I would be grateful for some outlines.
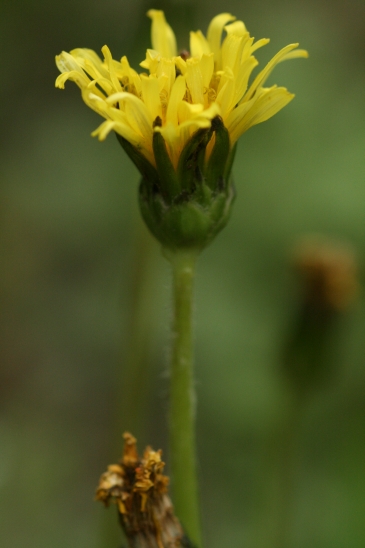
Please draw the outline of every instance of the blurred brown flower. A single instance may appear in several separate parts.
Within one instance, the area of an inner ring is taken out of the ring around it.
[[[294,262],[296,270],[302,275],[303,281],[304,298],[308,303],[319,308],[324,308],[337,312],[344,311],[356,297],[359,291],[358,270],[355,253],[350,246],[318,237],[306,238],[296,248]]]

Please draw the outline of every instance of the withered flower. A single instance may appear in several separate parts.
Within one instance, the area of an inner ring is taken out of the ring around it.
[[[302,278],[304,297],[308,304],[319,309],[323,308],[335,313],[346,311],[359,293],[358,268],[357,259],[352,248],[348,245],[332,241],[319,236],[305,239],[296,247],[294,259],[294,267]]]
[[[355,300],[359,292],[358,267],[356,255],[349,245],[318,235],[306,238],[297,244],[293,258],[293,266],[300,279],[295,310],[284,346],[284,372],[297,393],[303,395],[318,387],[322,386],[331,379],[334,367],[333,350],[338,337],[342,319]]]
[[[101,476],[96,493],[96,500],[101,500],[107,507],[111,502],[117,505],[120,522],[131,548],[172,548],[189,547],[189,543],[177,518],[174,514],[173,506],[168,494],[169,479],[163,472],[165,464],[161,459],[162,451],[155,451],[149,446],[145,449],[142,459],[138,455],[135,438],[129,433],[125,433],[123,456],[118,464],[109,465],[107,471]]]

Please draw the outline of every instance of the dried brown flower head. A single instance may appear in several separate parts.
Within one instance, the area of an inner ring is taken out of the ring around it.
[[[115,503],[118,507],[120,522],[131,547],[136,548],[178,548],[185,545],[186,540],[181,526],[173,511],[172,503],[167,493],[168,491],[169,478],[162,473],[165,463],[161,460],[162,450],[155,451],[150,447],[146,448],[141,459],[138,454],[135,439],[130,433],[124,433],[124,449],[122,458],[118,464],[108,466],[107,471],[101,476],[96,493],[96,500],[100,500],[107,506],[111,503]]]

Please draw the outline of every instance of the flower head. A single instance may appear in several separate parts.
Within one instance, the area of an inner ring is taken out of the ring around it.
[[[298,44],[291,44],[280,50],[249,84],[252,71],[258,63],[253,53],[270,40],[264,39],[254,42],[242,21],[237,21],[231,14],[223,13],[213,18],[208,28],[207,37],[200,31],[190,33],[190,52],[178,52],[174,33],[161,10],[149,10],[148,15],[152,21],[152,49],[147,50],[145,59],[139,64],[146,72],[138,73],[130,66],[126,57],[114,61],[108,46],[102,47],[103,61],[93,50],[75,49],[69,53],[63,52],[55,59],[60,72],[55,85],[62,89],[67,80],[73,80],[80,88],[84,102],[106,120],[91,134],[103,141],[112,130],[116,133],[121,144],[141,173],[140,204],[143,217],[152,232],[165,247],[204,247],[227,222],[234,194],[230,180],[230,174],[237,138],[251,127],[270,118],[288,103],[295,96],[282,87],[264,85],[272,70],[279,62],[297,57],[307,57],[307,51],[297,49]]]
[[[190,32],[190,53],[178,53],[174,32],[168,24],[162,11],[149,9],[148,15],[152,20],[152,49],[147,50],[146,59],[139,64],[147,71],[139,74],[131,68],[126,57],[122,57],[120,61],[114,60],[107,45],[102,48],[103,60],[93,51],[88,49],[74,49],[69,53],[63,52],[55,59],[61,74],[56,81],[56,87],[63,88],[67,79],[73,80],[81,89],[84,102],[106,119],[92,134],[102,140],[113,130],[140,151],[152,165],[156,165],[153,148],[153,134],[158,131],[163,135],[172,164],[176,170],[180,155],[187,142],[198,129],[209,128],[216,115],[221,117],[228,132],[232,148],[240,135],[253,126],[270,118],[291,101],[294,96],[282,87],[264,85],[273,68],[282,61],[298,57],[307,57],[307,51],[297,49],[298,44],[291,44],[281,49],[249,85],[249,80],[252,72],[258,63],[254,55],[254,51],[270,42],[267,38],[254,42],[242,21],[237,21],[230,13],[223,13],[214,17],[209,26],[206,38],[201,31]],[[215,143],[211,142],[207,152],[208,157]],[[227,34],[222,41],[223,33]]]
[[[164,464],[161,458],[161,450],[155,451],[150,447],[146,448],[141,459],[137,453],[136,440],[130,433],[124,433],[124,454],[118,464],[109,465],[107,471],[101,475],[95,498],[101,501],[107,506],[111,503],[117,504],[120,523],[126,535],[129,546],[143,548],[190,548],[190,545],[176,516],[168,493],[169,478],[163,474]]]

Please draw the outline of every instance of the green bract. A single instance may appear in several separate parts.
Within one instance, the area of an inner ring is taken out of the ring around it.
[[[153,146],[156,168],[134,147],[117,133],[119,141],[142,175],[139,191],[139,203],[142,216],[151,232],[163,246],[171,250],[186,249],[202,250],[227,223],[235,195],[231,179],[231,169],[236,147],[231,148],[229,136],[221,118],[217,116],[212,121],[211,127],[198,130],[187,143],[181,153],[177,169],[175,171],[169,156],[164,138],[159,131],[154,131]],[[211,139],[214,139],[214,146],[206,162],[206,148]],[[155,127],[159,126],[160,121],[156,118]]]

